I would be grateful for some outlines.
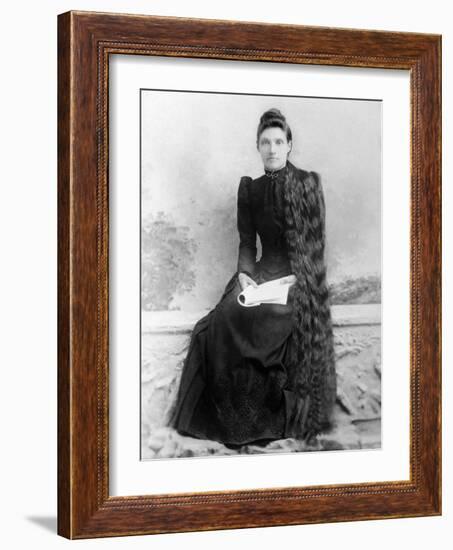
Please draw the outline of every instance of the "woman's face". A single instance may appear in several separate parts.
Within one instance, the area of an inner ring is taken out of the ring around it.
[[[292,142],[287,140],[285,132],[280,127],[272,127],[264,130],[261,134],[258,141],[258,149],[261,155],[265,169],[270,170],[277,170],[284,167],[287,161],[288,154],[291,150]]]

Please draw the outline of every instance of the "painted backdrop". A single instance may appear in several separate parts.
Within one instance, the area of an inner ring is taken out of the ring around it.
[[[227,282],[236,270],[238,242],[236,215],[237,190],[241,176],[258,177],[264,172],[256,146],[256,131],[261,113],[274,106],[285,115],[293,133],[293,149],[289,159],[298,167],[320,173],[326,201],[327,263],[333,303],[380,303],[381,249],[381,102],[377,101],[142,90],[141,95],[142,150],[142,308],[148,310],[198,310],[210,308],[217,303]]]

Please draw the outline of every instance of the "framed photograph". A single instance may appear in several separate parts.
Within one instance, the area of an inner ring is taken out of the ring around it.
[[[438,35],[69,11],[59,16],[58,151],[58,532],[67,539],[436,515],[441,514],[441,39]]]

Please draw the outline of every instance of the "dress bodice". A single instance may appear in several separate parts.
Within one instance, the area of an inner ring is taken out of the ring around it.
[[[260,274],[263,280],[274,279],[291,273],[284,231],[284,213],[283,188],[285,178],[286,166],[278,171],[272,172],[267,171],[260,177],[253,180],[249,178],[242,178],[238,198],[238,226],[240,238],[239,270],[254,275]],[[258,233],[262,247],[262,254],[260,260],[256,263],[256,235]]]

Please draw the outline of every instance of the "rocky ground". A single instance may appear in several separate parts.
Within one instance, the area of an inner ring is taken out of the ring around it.
[[[309,445],[292,438],[274,441],[265,446],[246,445],[234,450],[214,441],[201,440],[182,436],[166,425],[175,401],[183,362],[188,346],[189,335],[186,331],[166,332],[144,335],[143,343],[142,396],[142,459],[149,459],[265,453],[282,453],[308,451],[379,448],[381,439],[381,396],[380,325],[335,326],[335,348],[337,360],[338,391],[334,417],[335,423],[331,431],[321,434]]]

